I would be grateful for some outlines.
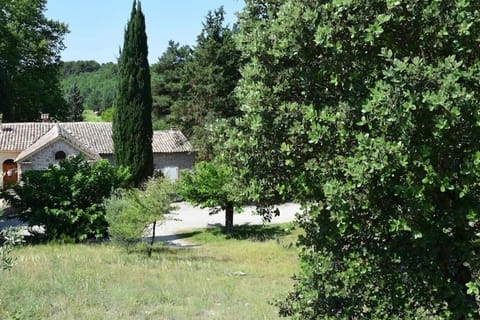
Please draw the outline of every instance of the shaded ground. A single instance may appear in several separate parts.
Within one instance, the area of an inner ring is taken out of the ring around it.
[[[181,240],[186,237],[181,236],[182,231],[190,231],[194,229],[224,226],[225,218],[224,211],[214,215],[209,215],[209,209],[202,209],[191,205],[185,202],[180,202],[175,205],[179,208],[171,213],[166,215],[166,220],[157,226],[155,231],[156,239],[166,241],[171,245],[181,246],[192,245]],[[248,225],[275,224],[291,222],[295,220],[295,214],[300,212],[300,205],[293,203],[286,203],[275,207],[280,210],[280,215],[272,218],[271,222],[264,222],[262,217],[255,214],[255,207],[251,206],[244,207],[242,212],[234,214],[234,225]]]
[[[202,209],[191,205],[185,202],[180,202],[175,204],[178,208],[173,212],[166,215],[166,220],[158,223],[155,232],[156,240],[165,242],[168,244],[178,246],[194,246],[194,244],[186,243],[182,238],[188,238],[192,230],[197,229],[224,226],[225,218],[224,211],[214,215],[209,215],[209,209]],[[260,225],[266,223],[261,216],[255,214],[255,207],[249,206],[245,206],[242,212],[234,215],[234,225],[241,225],[245,226],[252,225]],[[293,203],[286,203],[275,207],[280,210],[280,215],[272,218],[271,222],[266,224],[288,223],[295,220],[295,214],[300,211],[300,205]],[[0,215],[0,230],[12,226],[24,226],[25,233],[27,232],[25,224],[23,224],[18,220],[12,217],[11,209],[7,208],[8,214]],[[248,228],[244,227],[242,230],[248,232]],[[255,232],[252,227],[250,233]]]

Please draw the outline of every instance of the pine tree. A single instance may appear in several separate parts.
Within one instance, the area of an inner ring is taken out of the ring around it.
[[[68,120],[73,121],[82,121],[82,116],[84,108],[83,104],[84,102],[84,97],[81,95],[79,87],[78,87],[76,82],[74,82],[69,91],[67,97],[67,103],[70,110],[70,113],[68,117]]]
[[[210,140],[211,134],[207,128],[221,119],[232,119],[240,114],[237,100],[234,94],[234,90],[240,77],[239,69],[241,64],[240,51],[236,48],[236,44],[234,39],[235,29],[223,25],[225,10],[221,7],[213,12],[209,12],[203,25],[203,30],[197,38],[197,42],[192,54],[186,60],[182,67],[180,92],[177,99],[171,107],[172,122],[177,126],[191,139],[198,151],[197,156],[198,160],[211,160],[214,153],[213,144]]]
[[[145,18],[142,12],[140,1],[134,1],[130,18],[124,36],[124,45],[119,58],[119,78],[118,93],[116,101],[116,108],[113,120],[114,155],[116,164],[129,167],[132,176],[131,180],[132,184],[138,186],[149,176],[153,174],[152,131],[152,123],[151,119],[152,103],[149,65],[147,58],[148,54],[147,39],[145,28]]]

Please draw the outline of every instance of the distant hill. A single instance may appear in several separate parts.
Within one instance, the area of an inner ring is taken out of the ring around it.
[[[118,69],[116,64],[112,63],[100,64],[95,61],[71,61],[64,62],[61,71],[61,83],[64,93],[66,94],[75,81],[84,99],[84,108],[96,111],[100,113],[112,107],[116,91]]]

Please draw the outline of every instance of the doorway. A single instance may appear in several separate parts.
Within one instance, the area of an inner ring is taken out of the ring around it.
[[[17,165],[12,159],[9,159],[4,161],[2,166],[3,176],[3,185],[4,187],[10,184],[14,184],[17,183],[18,178],[18,174]]]

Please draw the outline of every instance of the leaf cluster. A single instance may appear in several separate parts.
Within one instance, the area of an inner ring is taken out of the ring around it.
[[[11,252],[15,247],[20,245],[23,241],[23,237],[18,228],[10,227],[6,229],[0,230],[0,270],[8,270],[14,267],[15,262],[15,258],[11,256]]]
[[[166,178],[151,178],[144,184],[142,189],[136,189],[120,190],[114,193],[110,198],[105,201],[106,214],[106,218],[108,222],[108,233],[113,240],[127,247],[137,242],[148,233],[152,234],[152,230],[148,229],[149,225],[162,221],[165,217],[164,215],[174,210],[175,206],[172,204],[176,197],[175,189],[175,185]]]
[[[233,173],[230,167],[224,164],[216,164],[212,162],[200,162],[195,165],[193,172],[183,170],[179,184],[178,193],[185,200],[193,204],[198,205],[202,208],[211,208],[211,214],[217,213],[221,210],[225,210],[231,203],[238,207],[242,204],[241,197],[236,188]]]
[[[43,14],[46,4],[46,0],[22,1],[5,0],[0,3],[0,111],[3,115],[4,120],[13,121],[27,121],[38,120],[40,112],[49,113],[52,119],[64,120],[67,115],[59,81],[60,51],[64,48],[63,38],[68,29],[65,24],[47,19]]]
[[[281,313],[301,319],[339,319],[478,318],[479,235],[477,213],[480,206],[478,158],[480,87],[478,49],[478,33],[480,26],[479,3],[469,1],[275,1],[250,1],[240,16],[240,33],[238,38],[243,53],[249,62],[242,70],[243,77],[237,89],[243,114],[228,134],[226,161],[241,174],[249,193],[266,202],[292,198],[304,203],[305,213],[299,221],[306,234],[300,238],[302,268],[292,292],[280,307]]]
[[[109,197],[112,191],[124,185],[129,173],[123,168],[114,168],[106,159],[90,164],[80,156],[72,158],[63,160],[57,165],[50,165],[46,171],[27,171],[22,174],[22,182],[13,186],[13,193],[5,191],[2,196],[13,206],[19,209],[19,218],[31,226],[43,226],[45,233],[37,235],[46,240],[80,241],[90,239],[105,237],[107,233],[107,223],[105,218],[104,199]]]

